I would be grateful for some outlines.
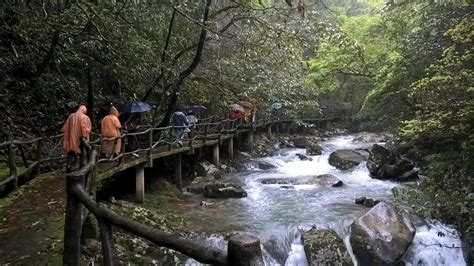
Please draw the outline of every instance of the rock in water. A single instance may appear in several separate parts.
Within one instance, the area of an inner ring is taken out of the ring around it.
[[[296,153],[295,156],[297,157],[302,161],[311,161],[314,160],[310,157],[306,155],[298,153]]]
[[[338,150],[330,154],[329,159],[329,164],[337,168],[337,169],[346,170],[350,169],[356,166],[361,162],[364,161],[364,157],[356,151],[350,150],[344,149],[346,150]]]
[[[212,184],[216,182],[216,179],[212,176],[208,176],[204,177],[198,176],[192,182],[186,189],[189,192],[197,194],[200,194],[204,192],[206,184],[207,185]]]
[[[374,207],[365,214],[352,223],[351,228],[350,242],[354,253],[358,260],[360,265],[395,265],[401,257],[406,251],[413,239],[415,234],[415,228],[410,220],[407,212],[402,210],[395,206],[382,202]]]
[[[376,200],[371,198],[368,198],[364,196],[365,197],[360,197],[355,199],[355,203],[359,205],[363,205],[363,206],[371,208],[375,206],[376,205],[381,202],[380,200]]]
[[[367,167],[372,177],[379,179],[396,179],[400,181],[404,181],[416,178],[418,177],[418,171],[414,168],[414,164],[410,161],[397,155],[388,149],[378,144],[374,144],[371,151],[370,150],[370,155],[367,161]]]
[[[313,228],[302,235],[302,240],[307,260],[310,265],[353,265],[351,258],[343,242],[335,232],[331,230]]]
[[[215,183],[213,184],[209,184],[205,186],[204,192],[204,196],[210,198],[239,198],[246,197],[247,195],[246,191],[240,186],[234,184],[228,183]]]
[[[331,174],[322,174],[324,175],[319,175],[315,177],[319,185],[327,187],[339,187],[343,185],[343,182],[337,177]]]

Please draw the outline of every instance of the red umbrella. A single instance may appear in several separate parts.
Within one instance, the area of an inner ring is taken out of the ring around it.
[[[229,107],[234,111],[238,111],[243,113],[244,111],[244,107],[238,104],[233,104]]]
[[[240,101],[239,104],[244,107],[248,109],[249,109],[253,108],[253,104],[247,101]]]

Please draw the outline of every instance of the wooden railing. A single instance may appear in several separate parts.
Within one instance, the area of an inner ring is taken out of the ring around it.
[[[10,191],[15,189],[20,185],[28,181],[40,173],[40,170],[46,167],[55,167],[62,166],[66,160],[62,147],[62,142],[63,134],[47,137],[41,137],[28,140],[14,140],[10,137],[6,142],[0,143],[0,168],[8,168],[8,177],[0,177],[0,191]],[[91,145],[97,145],[104,141],[112,141],[115,143],[120,138],[122,143],[120,156],[116,157],[99,158],[98,163],[115,162],[121,164],[124,157],[129,157],[136,154],[140,156],[148,156],[150,159],[153,152],[164,151],[171,151],[174,147],[174,136],[173,132],[179,127],[173,126],[157,128],[150,126],[142,126],[137,129],[137,132],[125,132],[119,137],[115,138],[106,138],[97,133],[92,133],[91,140]],[[192,148],[195,143],[200,141],[205,145],[209,141],[218,139],[221,144],[224,135],[235,134],[251,127],[257,127],[274,123],[288,123],[294,120],[282,117],[271,117],[263,115],[258,115],[253,123],[245,123],[242,119],[236,120],[225,120],[214,122],[216,117],[211,117],[199,120],[199,123],[189,128],[190,132],[183,137],[183,144]],[[328,120],[335,119],[338,117],[326,118],[317,117],[302,119],[306,121]],[[98,151],[98,155],[101,156],[100,145]],[[4,189],[6,187],[11,189]]]
[[[241,240],[234,241],[230,238],[228,252],[193,241],[150,227],[118,214],[98,203],[94,200],[96,193],[96,175],[99,162],[97,148],[82,140],[81,149],[82,156],[87,156],[87,160],[82,162],[80,170],[66,174],[66,185],[67,199],[65,225],[63,265],[79,265],[80,257],[80,242],[83,224],[89,212],[93,214],[99,223],[103,260],[103,265],[114,265],[113,226],[152,242],[157,246],[166,247],[180,252],[202,263],[221,265],[263,265],[262,257],[258,239],[249,235],[259,252],[253,251],[249,253],[248,241],[244,244]]]

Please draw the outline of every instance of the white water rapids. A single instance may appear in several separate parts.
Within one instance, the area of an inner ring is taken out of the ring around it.
[[[176,207],[176,213],[188,220],[193,226],[193,230],[215,235],[201,240],[211,245],[226,249],[226,242],[222,236],[234,231],[245,231],[260,237],[266,265],[308,265],[301,240],[301,232],[313,226],[333,229],[344,241],[351,254],[349,242],[350,226],[351,222],[369,210],[354,203],[356,197],[367,196],[376,199],[392,200],[391,189],[401,184],[369,178],[370,177],[364,162],[352,170],[342,171],[329,165],[328,158],[331,152],[340,149],[368,148],[373,144],[352,143],[353,136],[339,136],[323,142],[324,152],[319,156],[312,156],[313,161],[301,161],[294,154],[306,152],[301,149],[283,149],[275,156],[262,159],[279,167],[267,171],[252,168],[248,171],[228,176],[223,179],[242,185],[249,195],[245,199],[205,199],[201,196],[188,195],[187,202]],[[465,265],[459,237],[454,228],[435,222],[428,222],[418,226],[414,241],[403,258],[407,265]],[[343,187],[319,187],[315,185],[293,185],[289,188],[283,188],[278,184],[262,184],[263,179],[294,178],[332,173],[344,182]],[[208,202],[208,206],[196,207],[202,199]],[[188,259],[186,265],[199,265],[195,261]]]

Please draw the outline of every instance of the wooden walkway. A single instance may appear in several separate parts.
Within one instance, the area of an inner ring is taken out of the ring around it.
[[[141,165],[152,166],[155,159],[193,151],[206,146],[214,146],[227,142],[244,134],[251,135],[252,140],[254,131],[264,129],[271,134],[272,126],[277,132],[280,127],[289,129],[295,120],[285,119],[261,119],[252,124],[246,124],[241,120],[226,120],[214,122],[209,119],[202,119],[199,124],[195,125],[183,140],[183,146],[177,147],[174,143],[174,132],[179,128],[170,126],[161,128],[141,127],[138,132],[130,133],[125,133],[121,136],[122,152],[118,158],[101,158],[99,162],[97,179],[102,180],[127,169]],[[39,174],[42,170],[61,167],[65,164],[66,158],[62,150],[62,134],[48,137],[41,137],[29,140],[9,140],[0,144],[0,168],[9,168],[9,174],[0,177],[0,197],[11,191],[15,190],[18,186],[26,183]],[[332,117],[326,118],[316,117],[296,120],[310,123],[322,123],[337,120],[342,117]],[[100,143],[104,141],[116,141],[116,139],[107,139],[98,134],[92,134],[91,144],[99,146],[100,155]]]

